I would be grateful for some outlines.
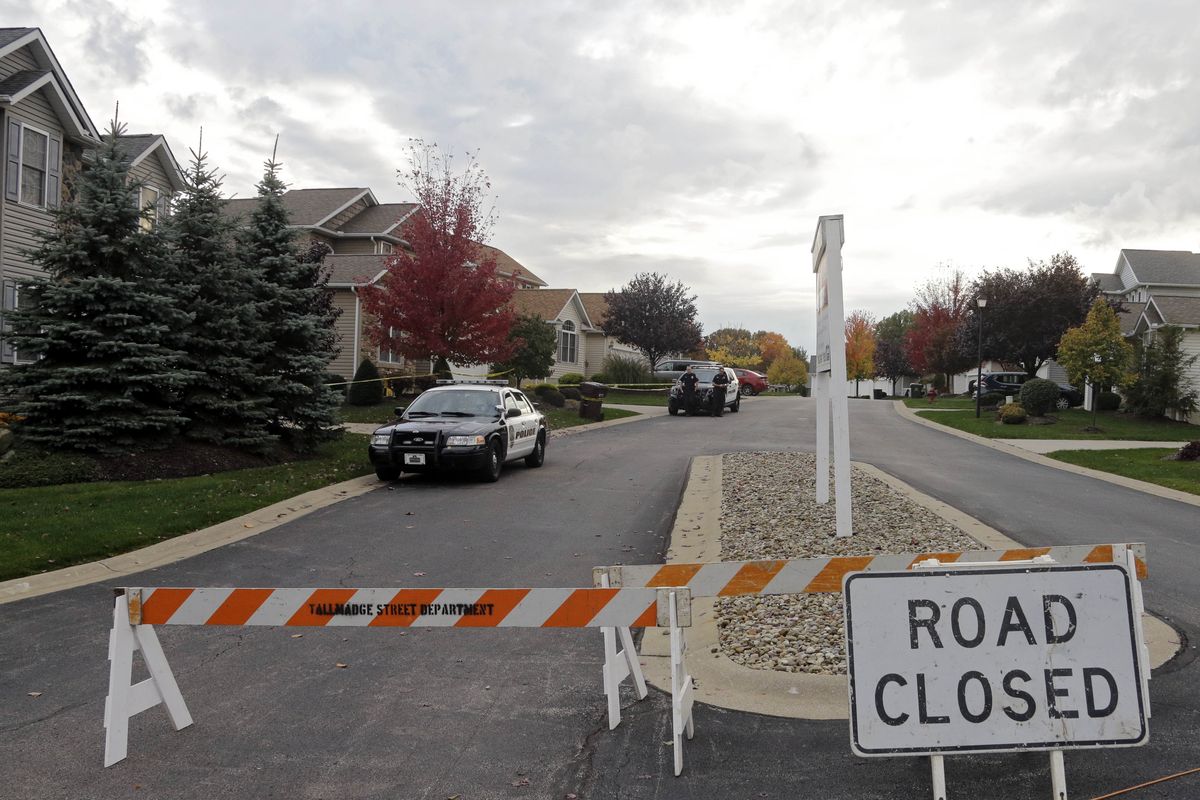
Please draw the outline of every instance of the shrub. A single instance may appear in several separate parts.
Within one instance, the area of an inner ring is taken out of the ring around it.
[[[547,392],[557,392],[557,385],[546,383],[536,384],[532,389],[533,393],[540,397],[544,396]]]
[[[335,384],[330,387],[332,391],[336,393],[343,399],[345,398],[347,391],[346,379],[332,372],[326,372],[321,383],[328,384]]]
[[[1004,403],[1004,395],[997,392],[985,392],[980,398],[980,405],[988,407],[997,407]]]
[[[1020,404],[1028,414],[1035,416],[1043,416],[1054,408],[1062,392],[1056,382],[1047,379],[1035,378],[1025,382],[1020,389],[1019,396]]]
[[[1022,424],[1026,422],[1027,418],[1027,410],[1017,403],[1012,403],[1001,406],[998,412],[998,419],[1004,424]]]
[[[564,398],[572,400],[580,400],[582,397],[580,390],[574,386],[561,386],[559,390],[560,393]]]
[[[1121,398],[1118,393],[1104,391],[1106,392],[1099,392],[1096,398],[1096,406],[1098,410],[1105,411],[1113,411],[1119,409],[1121,402]]]
[[[598,383],[606,383],[606,377],[604,373],[596,373],[591,376],[590,381]]]
[[[605,358],[603,365],[603,372],[609,382],[616,384],[630,384],[647,383],[653,380],[645,362],[636,358],[610,355]]]
[[[576,385],[576,386],[584,381],[584,375],[577,373],[565,373],[559,378],[558,382],[559,386]]]
[[[0,488],[23,488],[95,481],[100,478],[96,461],[85,455],[72,455],[39,451],[25,447],[12,453],[10,457],[0,463]]]
[[[380,403],[383,399],[383,385],[376,365],[369,359],[364,358],[356,371],[346,396],[346,401],[349,405],[362,406],[371,406]]]
[[[554,407],[561,408],[565,405],[565,398],[563,394],[552,386],[551,388],[538,394],[542,401]]]
[[[1195,461],[1200,460],[1200,440],[1195,440],[1184,445],[1174,456],[1174,460]]]

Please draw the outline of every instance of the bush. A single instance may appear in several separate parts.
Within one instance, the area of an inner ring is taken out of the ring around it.
[[[360,406],[373,406],[383,401],[383,387],[378,370],[372,361],[364,358],[354,374],[353,381],[346,396],[346,401],[349,405]]]
[[[564,398],[574,400],[580,400],[582,397],[580,390],[574,386],[562,386],[559,390],[560,393]]]
[[[1004,424],[1022,424],[1026,422],[1027,418],[1027,410],[1017,403],[1002,405],[998,412],[998,419]]]
[[[1050,380],[1038,378],[1027,380],[1022,386],[1019,393],[1020,404],[1028,414],[1035,416],[1044,416],[1055,407],[1061,393],[1058,384]]]
[[[72,455],[39,451],[24,447],[0,463],[0,488],[23,488],[95,481],[101,477],[96,462],[86,455]]]
[[[559,386],[573,385],[577,386],[584,381],[584,375],[577,373],[565,373],[559,378],[558,382]]]
[[[346,379],[332,372],[326,372],[321,383],[328,384],[335,384],[330,387],[332,391],[336,392],[343,400],[346,396],[348,387],[345,381]]]
[[[1193,461],[1200,460],[1200,440],[1195,440],[1184,445],[1174,456],[1174,460]]]
[[[591,376],[590,381],[598,383],[606,383],[606,377],[604,373],[596,373]]]
[[[606,377],[608,382],[615,384],[635,384],[651,382],[653,379],[645,362],[637,358],[608,355],[603,362],[603,373]]]
[[[541,400],[546,403],[557,408],[562,408],[565,404],[565,399],[564,394],[552,387],[549,389],[538,394]]]
[[[1113,411],[1119,409],[1121,402],[1121,397],[1118,393],[1105,391],[1099,392],[1096,398],[1096,408],[1101,411]]]
[[[980,405],[984,407],[997,407],[1004,403],[1004,395],[997,392],[985,392],[980,398]]]
[[[532,389],[533,393],[540,397],[544,396],[547,392],[557,392],[557,385],[546,383],[536,384]]]

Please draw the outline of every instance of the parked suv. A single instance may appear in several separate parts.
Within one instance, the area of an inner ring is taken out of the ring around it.
[[[1017,396],[1023,384],[1031,378],[1025,373],[1021,372],[997,372],[983,374],[982,378],[983,394],[996,393],[1006,396]],[[1059,383],[1060,395],[1055,407],[1061,410],[1082,405],[1083,401],[1083,396],[1081,392],[1069,384]],[[970,381],[971,397],[974,397],[974,381]]]
[[[713,387],[712,380],[718,370],[724,370],[730,381],[725,388],[724,407],[734,414],[740,410],[739,381],[735,371],[731,368],[712,364],[693,365],[693,370],[699,380],[695,390],[695,407],[689,410],[685,404],[682,384],[677,380],[668,393],[668,413],[673,416],[683,412],[689,413],[710,413]]]
[[[751,370],[739,368],[734,368],[740,384],[740,393],[744,396],[752,396],[768,390],[769,387],[767,377],[758,372]]]
[[[653,371],[653,376],[657,381],[666,382],[677,380],[686,370],[688,366],[707,366],[712,367],[717,366],[717,362],[688,359],[668,359],[660,362]]]

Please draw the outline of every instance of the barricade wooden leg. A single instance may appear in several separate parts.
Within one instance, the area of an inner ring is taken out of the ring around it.
[[[1146,718],[1151,718],[1151,705],[1149,687],[1149,681],[1151,677],[1151,671],[1148,648],[1146,644],[1143,615],[1144,611],[1144,601],[1140,580],[1138,576],[1136,555],[1132,549],[1126,547],[1124,555],[1125,563],[1132,587],[1133,613],[1137,637],[1138,655],[1146,708]]]
[[[632,676],[638,700],[645,699],[648,693],[638,657],[629,627],[602,627],[605,656],[602,674],[608,709],[609,729],[614,729],[621,723],[620,687],[625,678]],[[609,584],[608,575],[603,575],[600,579],[600,587],[607,588]],[[621,650],[616,649],[618,636],[620,637]]]
[[[677,596],[675,592],[670,592],[670,623],[672,698],[672,721],[674,756],[674,775],[680,775],[683,767],[683,738],[692,739],[694,734],[692,711],[694,700],[694,686],[690,675],[686,673],[684,661],[686,646],[682,629],[678,624]]]
[[[144,625],[132,626],[129,621],[127,601],[125,595],[115,598],[113,622],[109,643],[110,674],[108,696],[106,700],[104,722],[106,728],[104,766],[111,766],[127,757],[129,719],[141,712],[160,704],[165,706],[169,717],[176,730],[189,726],[193,721],[152,627]],[[132,655],[140,649],[151,677],[136,684],[132,683]]]
[[[944,771],[944,756],[935,754],[930,756],[932,792],[933,800],[946,800],[945,772]]]
[[[1050,753],[1050,767],[1052,782],[1053,800],[1067,800],[1067,793],[1063,752],[1060,750],[1052,750]]]

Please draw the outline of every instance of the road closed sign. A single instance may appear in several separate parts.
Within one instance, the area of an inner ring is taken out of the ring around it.
[[[1113,563],[1076,566],[926,570],[890,573],[853,573],[844,580],[844,595],[852,751],[863,756],[987,752],[1143,745],[1148,739],[1147,710],[1131,584],[1126,568]]]

